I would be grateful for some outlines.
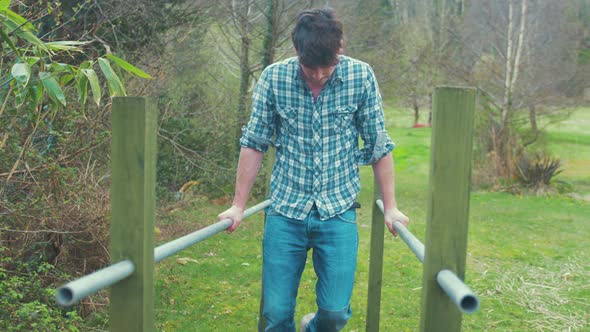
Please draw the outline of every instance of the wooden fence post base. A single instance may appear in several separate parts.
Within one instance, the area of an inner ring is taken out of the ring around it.
[[[155,213],[156,141],[157,108],[148,99],[137,97],[113,97],[112,114],[111,187],[111,262],[115,263],[129,258],[135,266],[135,272],[129,277],[117,283],[111,288],[110,319],[111,331],[137,332],[153,331],[154,326],[153,315],[153,278],[154,256],[153,238]]]

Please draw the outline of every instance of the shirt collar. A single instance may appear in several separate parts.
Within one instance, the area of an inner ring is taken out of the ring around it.
[[[337,64],[335,69],[331,76],[327,82],[326,85],[343,82],[344,78],[342,72],[342,63],[345,57],[339,54],[339,63]],[[299,61],[296,56],[294,62],[296,74],[295,75],[297,84],[300,85],[305,86],[306,84],[305,80]]]

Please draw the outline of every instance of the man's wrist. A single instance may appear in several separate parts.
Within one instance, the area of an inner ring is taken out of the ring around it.
[[[398,208],[397,203],[396,201],[395,201],[387,203],[385,201],[384,204],[384,210],[386,211],[390,210],[394,210]]]
[[[244,209],[245,211],[245,205],[247,204],[234,200],[232,203],[232,207],[234,207],[243,211]]]

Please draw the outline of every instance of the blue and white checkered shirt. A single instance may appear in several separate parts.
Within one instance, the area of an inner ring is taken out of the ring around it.
[[[345,56],[340,56],[337,66],[316,100],[305,82],[297,58],[293,57],[267,67],[261,75],[252,97],[252,114],[240,140],[241,146],[265,152],[271,144],[276,148],[275,163],[271,175],[270,198],[273,202],[272,209],[286,217],[303,220],[315,204],[322,219],[327,219],[343,212],[352,206],[360,190],[359,165],[373,164],[393,150],[394,145],[385,129],[381,97],[373,71],[368,64]],[[364,143],[363,149],[359,148],[359,133]]]

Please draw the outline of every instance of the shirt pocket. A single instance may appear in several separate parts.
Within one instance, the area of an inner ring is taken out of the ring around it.
[[[279,116],[280,120],[279,124],[280,128],[279,128],[282,133],[286,134],[297,135],[297,113],[298,115],[297,109],[292,107],[287,106],[285,107],[277,107],[277,112]]]
[[[357,109],[357,105],[349,105],[347,106],[339,106],[334,109],[331,113],[329,118],[330,120],[330,132],[334,134],[341,134],[347,132],[351,132],[354,127],[354,116]]]

